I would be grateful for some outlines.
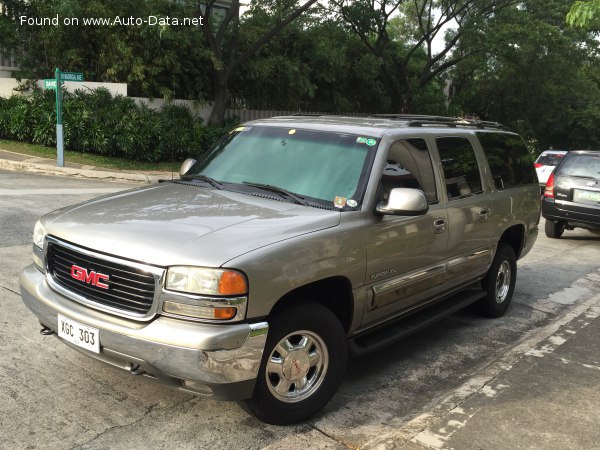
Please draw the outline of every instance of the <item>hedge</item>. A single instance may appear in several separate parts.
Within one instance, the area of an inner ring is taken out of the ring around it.
[[[133,160],[151,162],[181,160],[187,157],[199,157],[236,123],[231,122],[219,127],[203,125],[202,119],[192,113],[187,106],[168,102],[159,110],[152,110],[146,105],[137,106],[133,99],[117,95],[113,97],[106,88],[87,91],[79,90],[74,93],[65,92],[63,99],[64,142],[66,149],[79,152],[122,157]],[[56,145],[56,124],[54,91],[35,89],[31,95],[0,98],[0,138],[23,141],[51,147]]]

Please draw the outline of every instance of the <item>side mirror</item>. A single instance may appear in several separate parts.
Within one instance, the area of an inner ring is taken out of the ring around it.
[[[378,204],[376,208],[376,212],[382,215],[392,215],[415,216],[427,214],[428,209],[428,203],[424,193],[421,190],[409,188],[393,188],[390,192],[388,200]]]
[[[190,169],[197,161],[196,160],[192,158],[187,158],[182,164],[179,171],[180,176],[182,176],[186,174]]]

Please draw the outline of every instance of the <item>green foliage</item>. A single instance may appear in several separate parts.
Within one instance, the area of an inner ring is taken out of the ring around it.
[[[584,1],[576,1],[572,6],[567,16],[567,21],[571,26],[582,27],[591,27],[600,25],[600,0],[588,0]]]
[[[234,125],[230,123],[222,127],[202,126],[201,119],[197,117],[185,106],[167,103],[158,112],[145,105],[137,106],[132,98],[111,95],[106,88],[88,91],[79,90],[74,93],[63,93],[63,112],[65,148],[69,150],[146,162],[169,161],[180,161],[191,156],[198,158]],[[56,125],[54,92],[35,89],[30,96],[12,96],[8,99],[0,98],[0,139],[11,139],[49,146],[56,145]]]
[[[481,119],[500,121],[521,134],[528,141],[538,141],[541,150],[548,147],[569,149],[599,147],[597,125],[593,126],[600,114],[600,59],[598,54],[596,37],[593,32],[568,27],[564,19],[570,6],[561,0],[528,0],[517,6],[505,9],[488,21],[474,25],[465,36],[458,51],[465,52],[472,48],[478,48],[478,55],[458,65],[452,75],[457,96],[452,101],[465,112],[477,114]]]

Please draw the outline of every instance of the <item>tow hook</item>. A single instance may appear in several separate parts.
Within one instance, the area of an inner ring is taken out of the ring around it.
[[[140,369],[140,365],[136,365],[138,364],[134,365],[130,368],[130,373],[134,375],[142,375],[146,373],[145,371]]]
[[[40,334],[45,336],[49,336],[54,334],[54,331],[45,326],[44,325],[40,331]]]

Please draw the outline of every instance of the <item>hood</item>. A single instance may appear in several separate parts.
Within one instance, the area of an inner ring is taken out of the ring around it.
[[[340,221],[340,212],[324,210],[244,194],[173,183],[163,183],[157,185],[106,196],[50,213],[42,218],[47,234],[83,247],[157,266],[190,265],[217,267],[242,254],[286,239],[338,225]]]

